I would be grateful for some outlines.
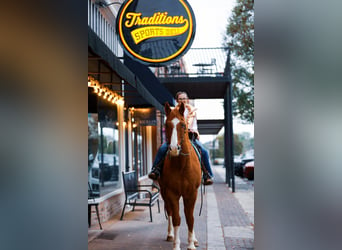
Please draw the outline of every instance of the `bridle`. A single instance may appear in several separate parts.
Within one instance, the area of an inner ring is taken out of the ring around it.
[[[185,138],[187,131],[185,123],[183,124],[182,122],[181,126],[184,128],[184,132],[179,144],[177,144],[177,150],[180,150],[179,154],[184,156],[188,156],[190,155],[190,151],[189,153],[183,153],[182,150],[182,146],[185,139]],[[171,157],[169,153],[171,149],[169,145],[167,153],[169,156],[170,157]]]

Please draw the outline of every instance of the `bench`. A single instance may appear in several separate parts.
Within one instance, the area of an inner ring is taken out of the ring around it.
[[[125,212],[126,205],[133,205],[133,212],[136,206],[148,206],[150,211],[150,219],[152,223],[152,207],[157,201],[158,207],[158,212],[160,213],[159,197],[160,191],[159,187],[153,184],[149,185],[137,185],[137,176],[135,171],[129,172],[122,172],[123,181],[125,197],[125,201],[120,220],[122,220]]]

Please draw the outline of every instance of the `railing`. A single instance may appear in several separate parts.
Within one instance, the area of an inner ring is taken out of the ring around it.
[[[228,66],[230,66],[226,64],[229,62],[228,57],[228,47],[223,47],[219,48],[192,48],[179,60],[167,66],[156,68],[154,70],[156,76],[161,78],[166,77],[220,77],[224,76]]]
[[[88,0],[88,25],[108,47],[116,56],[121,57],[123,56],[123,51],[119,43],[115,28],[115,18],[114,14],[115,12],[114,5],[109,8],[99,8],[99,4],[95,4],[94,0]],[[116,8],[120,8],[117,5]]]

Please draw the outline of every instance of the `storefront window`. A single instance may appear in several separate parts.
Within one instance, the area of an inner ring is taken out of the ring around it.
[[[93,191],[94,196],[97,197],[103,196],[120,188],[121,186],[119,175],[121,173],[119,163],[119,147],[118,143],[119,133],[117,125],[117,114],[115,106],[110,109],[111,110],[99,108],[98,113],[88,114],[88,181]]]

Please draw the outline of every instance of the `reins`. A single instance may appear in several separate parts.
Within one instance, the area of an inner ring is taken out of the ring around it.
[[[202,163],[201,159],[201,156],[198,150],[192,140],[190,140],[191,143],[199,159],[200,164],[200,168]],[[199,216],[201,216],[201,214],[203,203],[203,184],[201,180],[201,189],[200,187],[201,193],[201,203],[200,207]],[[201,176],[202,174],[202,167],[201,169]]]

